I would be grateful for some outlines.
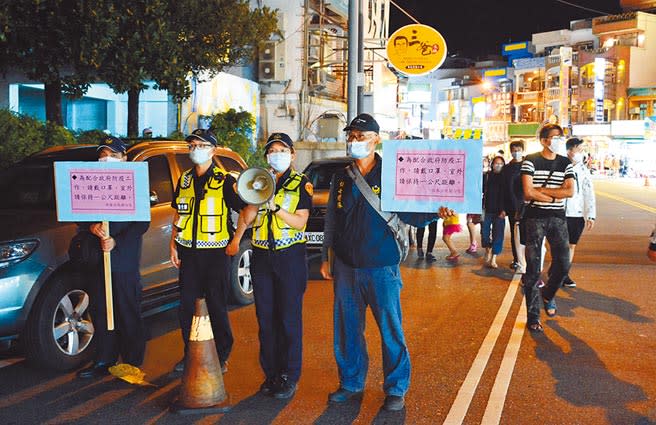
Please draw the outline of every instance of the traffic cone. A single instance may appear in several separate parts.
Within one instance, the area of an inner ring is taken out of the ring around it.
[[[172,411],[179,414],[209,414],[224,413],[230,410],[228,394],[225,390],[221,368],[215,345],[209,316],[205,300],[198,298],[195,304],[195,314],[192,321],[189,340],[185,357],[185,364],[179,396],[170,407]]]

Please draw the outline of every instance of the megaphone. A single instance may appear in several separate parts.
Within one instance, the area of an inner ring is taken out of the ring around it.
[[[272,174],[268,170],[258,167],[252,167],[243,171],[240,175],[237,182],[237,192],[241,199],[245,202],[252,205],[260,205],[268,202],[274,196],[276,183]]]

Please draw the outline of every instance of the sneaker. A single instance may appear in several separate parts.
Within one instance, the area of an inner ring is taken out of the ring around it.
[[[383,409],[389,411],[399,411],[403,409],[405,405],[403,396],[387,395],[383,405]]]
[[[418,258],[424,258],[424,252],[422,248],[418,248],[417,250],[417,254]]]
[[[427,253],[425,257],[426,261],[429,262],[433,262],[437,260],[435,256],[431,253]]]
[[[569,288],[574,288],[577,286],[575,282],[569,278],[565,278],[567,279],[563,282],[563,286]]]
[[[281,375],[279,379],[279,383],[278,387],[273,394],[273,397],[277,399],[288,399],[294,396],[297,389],[297,383],[290,381],[287,375]]]
[[[266,396],[273,396],[274,394],[278,389],[277,383],[277,379],[275,378],[266,378],[264,382],[260,385],[259,393]]]
[[[329,394],[328,401],[331,403],[343,403],[350,400],[355,399],[360,399],[363,395],[363,391],[351,391],[340,387],[334,392]]]
[[[469,247],[466,251],[467,253],[472,254],[476,253],[477,251],[477,244],[476,242],[472,242]]]

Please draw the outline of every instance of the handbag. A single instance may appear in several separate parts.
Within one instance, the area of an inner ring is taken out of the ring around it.
[[[346,169],[347,174],[354,182],[366,200],[370,205],[380,216],[386,223],[394,235],[400,257],[402,263],[407,257],[409,250],[409,242],[408,225],[401,221],[397,214],[389,212],[385,212],[381,210],[381,203],[380,198],[374,194],[370,187],[354,164],[350,164]]]

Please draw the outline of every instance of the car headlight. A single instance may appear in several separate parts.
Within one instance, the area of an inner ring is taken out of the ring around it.
[[[21,241],[5,243],[0,243],[0,268],[8,267],[9,265],[17,263],[27,258],[38,247],[38,240],[28,240],[26,241]]]

